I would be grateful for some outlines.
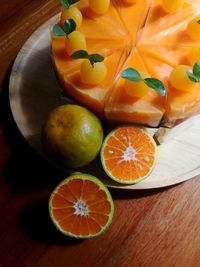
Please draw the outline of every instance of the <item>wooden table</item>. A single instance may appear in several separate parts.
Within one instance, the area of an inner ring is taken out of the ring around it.
[[[200,267],[200,176],[189,181],[170,188],[145,191],[124,191],[110,190],[115,201],[116,211],[112,225],[104,234],[97,238],[84,241],[75,240],[62,236],[54,227],[49,219],[47,206],[49,195],[60,180],[63,174],[48,164],[33,151],[22,137],[14,122],[9,108],[8,95],[8,81],[10,69],[14,59],[23,43],[37,27],[59,11],[59,4],[57,0],[14,0],[10,1],[1,0],[0,7],[0,85],[1,89],[0,110],[0,236],[0,266],[7,267],[49,267],[80,266],[111,267],[124,266],[169,267],[173,266],[180,267]]]

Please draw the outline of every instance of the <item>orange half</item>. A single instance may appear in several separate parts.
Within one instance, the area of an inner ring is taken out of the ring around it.
[[[81,174],[75,174],[69,177],[59,184],[53,192],[50,198],[49,203],[49,210],[50,216],[54,224],[60,232],[66,235],[77,238],[89,238],[97,236],[104,232],[108,227],[112,221],[113,216],[114,212],[114,206],[112,198],[108,190],[103,183],[93,176],[86,174],[79,173]]]
[[[157,146],[153,138],[142,128],[131,126],[123,126],[125,127],[120,127],[112,131],[106,138],[103,145],[101,152],[101,159],[103,167],[106,172],[110,178],[120,183],[127,184],[133,184],[138,182],[148,177],[154,168],[157,158]]]

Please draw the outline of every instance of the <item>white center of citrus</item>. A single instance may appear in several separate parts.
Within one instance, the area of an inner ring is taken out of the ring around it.
[[[131,146],[128,146],[125,151],[123,155],[123,159],[126,161],[136,160],[136,157],[135,156],[137,151]]]
[[[86,205],[82,200],[78,200],[75,204],[74,206],[75,210],[75,213],[73,214],[80,216],[87,216],[88,214],[88,209]]]

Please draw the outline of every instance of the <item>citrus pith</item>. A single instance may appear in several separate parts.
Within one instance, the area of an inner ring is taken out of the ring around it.
[[[154,168],[156,163],[157,157],[157,146],[154,140],[143,128],[131,126],[124,126],[113,130],[105,139],[101,151],[101,161],[104,169],[110,178],[120,183],[125,184],[132,184],[137,183],[144,179],[148,177]]]
[[[105,231],[111,223],[114,213],[114,204],[111,196],[108,190],[100,180],[93,176],[86,174],[79,173],[81,174],[75,174],[69,177],[63,181],[56,187],[51,196],[49,202],[49,210],[50,216],[54,224],[58,230],[62,233],[71,237],[80,238],[90,238],[95,237],[99,235]]]

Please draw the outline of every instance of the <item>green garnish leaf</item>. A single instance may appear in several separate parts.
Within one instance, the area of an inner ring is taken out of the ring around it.
[[[84,58],[89,59],[89,53],[88,55],[87,51],[83,50],[79,50],[77,51],[70,56],[74,59],[79,59]]]
[[[64,26],[64,31],[67,35],[73,32],[76,28],[76,24],[74,20],[73,19],[69,19],[65,21]]]
[[[200,24],[200,20],[198,20],[197,23]]]
[[[192,81],[196,83],[200,82],[200,61],[198,61],[194,64],[193,69],[193,71],[189,71],[187,72],[188,78]]]
[[[188,74],[188,78],[192,81],[196,83],[199,82],[200,82],[200,79],[196,77],[197,76],[192,73],[193,72],[188,71],[187,76]]]
[[[194,64],[193,69],[193,74],[198,78],[199,78],[200,81],[200,61],[198,61]]]
[[[66,34],[61,27],[57,24],[55,26],[54,24],[53,30],[52,30],[55,35],[58,36],[66,36]]]
[[[138,71],[132,68],[128,68],[126,69],[121,73],[121,77],[127,80],[132,81],[138,82],[139,81],[143,81],[143,79]]]
[[[92,65],[97,62],[102,62],[104,59],[104,57],[98,54],[93,54],[89,55],[89,58],[88,58],[90,61]]]
[[[61,5],[66,9],[67,9],[71,6],[69,5],[76,4],[74,3],[81,1],[79,0],[60,0]]]
[[[71,5],[76,3],[80,1],[81,0],[68,0],[69,4]]]
[[[83,50],[79,50],[77,51],[70,56],[74,59],[79,59],[84,58],[89,60],[92,66],[94,65],[94,63],[98,62],[102,62],[104,59],[104,57],[98,54],[90,54],[90,55],[86,52],[88,51]]]
[[[163,84],[160,80],[153,78],[145,78],[144,81],[147,86],[157,91],[161,96],[165,96],[166,92],[166,90]]]
[[[60,0],[61,5],[66,9],[68,9],[70,6],[70,4],[68,0]]]

